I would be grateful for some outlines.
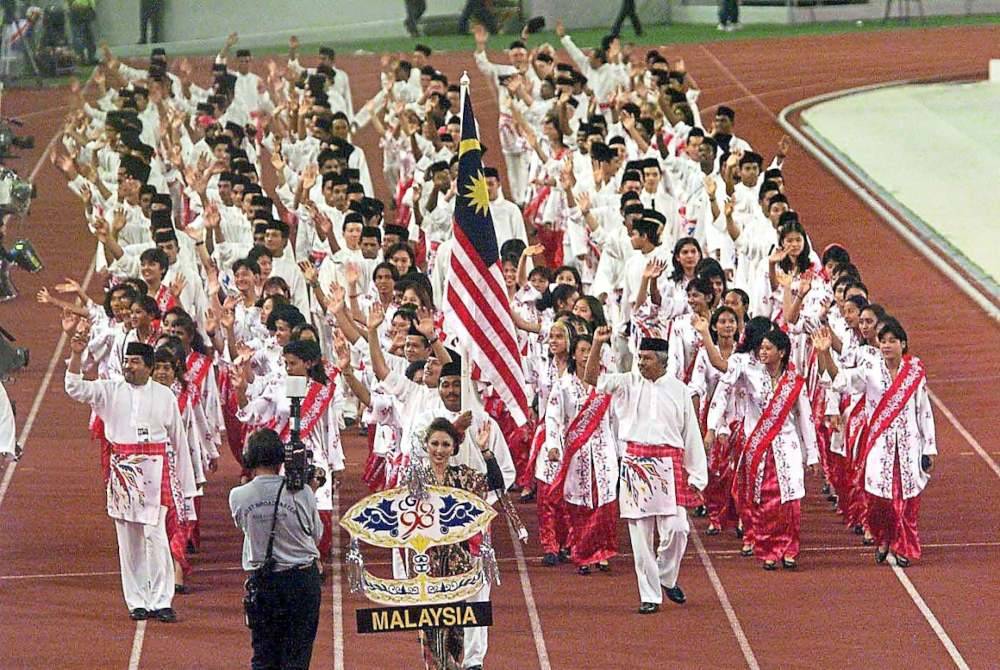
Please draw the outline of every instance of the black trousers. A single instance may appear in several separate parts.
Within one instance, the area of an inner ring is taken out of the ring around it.
[[[146,43],[148,33],[153,43],[158,43],[160,40],[160,28],[162,17],[162,0],[140,0],[140,43]],[[147,34],[147,27],[151,28]]]
[[[637,35],[642,35],[642,29],[635,5],[635,0],[623,0],[621,9],[617,18],[611,29],[611,35],[618,35],[626,18],[630,19],[634,30]]]
[[[739,22],[739,6],[737,0],[720,0],[719,5],[719,22],[724,25],[731,24],[735,24]]]
[[[483,0],[467,0],[464,8],[458,23],[458,30],[459,34],[464,34],[468,32],[470,18],[474,17],[491,33],[497,33],[497,27],[496,20],[491,10],[487,8]]]
[[[309,669],[314,640],[317,633],[322,587],[318,568],[314,565],[305,569],[294,569],[273,573],[262,581],[260,595],[261,611],[265,613],[259,625],[251,629],[253,653],[251,664],[252,670],[305,670]]]
[[[421,19],[427,8],[426,0],[405,0],[406,16],[405,24],[408,30],[414,32],[417,27],[417,22]]]

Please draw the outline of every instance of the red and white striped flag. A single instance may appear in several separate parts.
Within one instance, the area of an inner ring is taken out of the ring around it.
[[[459,153],[458,190],[454,215],[454,239],[447,282],[444,308],[446,328],[465,348],[469,364],[478,367],[479,380],[491,383],[517,424],[522,425],[527,422],[528,403],[520,354],[499,258],[498,246],[489,208],[489,196],[481,161],[481,151],[470,96],[466,89],[462,113],[462,134]]]

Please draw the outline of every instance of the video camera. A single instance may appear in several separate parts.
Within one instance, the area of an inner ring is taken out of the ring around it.
[[[9,152],[11,148],[26,150],[33,149],[35,144],[33,136],[18,136],[13,128],[22,126],[22,122],[16,119],[10,118],[0,118],[0,160],[16,157]]]
[[[311,450],[307,449],[301,438],[301,404],[307,389],[307,378],[288,376],[286,380],[286,396],[290,401],[290,438],[284,445],[285,449],[284,469],[286,486],[289,490],[296,491],[302,489],[315,479],[319,479],[320,485],[325,483],[326,475],[322,468],[317,468],[312,462],[313,455]]]
[[[0,378],[4,379],[8,378],[14,373],[28,366],[29,362],[29,351],[27,348],[15,347],[9,344],[17,340],[5,329],[0,326]]]

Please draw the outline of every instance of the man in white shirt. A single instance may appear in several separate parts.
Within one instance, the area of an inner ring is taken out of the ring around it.
[[[497,240],[498,250],[506,242],[512,239],[519,239],[527,244],[527,236],[522,213],[519,207],[504,197],[498,170],[493,167],[484,167],[483,171],[486,181],[490,202],[490,211]]]
[[[133,620],[154,618],[167,623],[177,621],[171,604],[174,593],[174,573],[165,520],[171,507],[182,516],[183,500],[174,502],[177,491],[184,499],[197,494],[183,422],[176,398],[170,389],[150,380],[153,363],[153,348],[145,343],[131,342],[125,352],[123,380],[84,381],[81,371],[81,356],[87,345],[89,333],[77,332],[71,340],[71,353],[65,378],[65,390],[72,399],[89,404],[102,421],[109,450],[107,472],[107,512],[115,519],[123,589],[126,603]]]
[[[270,276],[283,278],[289,286],[292,303],[303,315],[310,315],[307,285],[301,270],[297,265],[294,253],[289,244],[289,226],[281,220],[272,220],[267,225],[264,238],[264,245],[272,254],[272,268]]]
[[[637,371],[599,375],[602,345],[610,339],[610,328],[602,327],[596,331],[584,378],[587,383],[595,385],[599,393],[612,393],[619,421],[619,436],[626,449],[622,460],[619,503],[622,518],[627,519],[641,601],[639,614],[651,614],[659,611],[663,591],[674,603],[683,604],[687,599],[676,581],[690,530],[685,507],[698,505],[691,488],[703,490],[708,481],[706,457],[696,414],[686,385],[667,374],[667,341],[657,338],[643,338],[639,346]],[[654,532],[659,534],[659,548],[654,551]]]

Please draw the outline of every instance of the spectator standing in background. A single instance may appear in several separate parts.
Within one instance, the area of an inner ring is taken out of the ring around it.
[[[408,32],[412,37],[416,37],[420,35],[418,23],[426,10],[426,0],[405,0],[406,14],[406,18],[404,24]]]
[[[719,22],[717,29],[721,31],[732,31],[740,28],[739,19],[739,0],[719,0]]]
[[[643,33],[640,21],[635,6],[635,0],[623,0],[621,9],[615,22],[611,30],[611,35],[618,35],[623,24],[626,18],[630,19],[634,30],[637,36],[641,36]]]
[[[459,20],[458,25],[458,30],[459,34],[466,34],[469,30],[469,19],[474,18],[478,21],[492,34],[496,34],[498,30],[496,19],[493,13],[492,6],[492,0],[467,0]]]
[[[160,33],[162,18],[163,3],[162,0],[140,0],[140,37],[139,44],[147,44],[147,33],[152,43],[156,43],[160,42]],[[148,34],[146,29],[149,28]]]
[[[72,39],[72,46],[82,64],[93,65],[97,63],[96,54],[96,44],[92,25],[96,18],[96,0],[69,0],[68,4],[71,21]]]

